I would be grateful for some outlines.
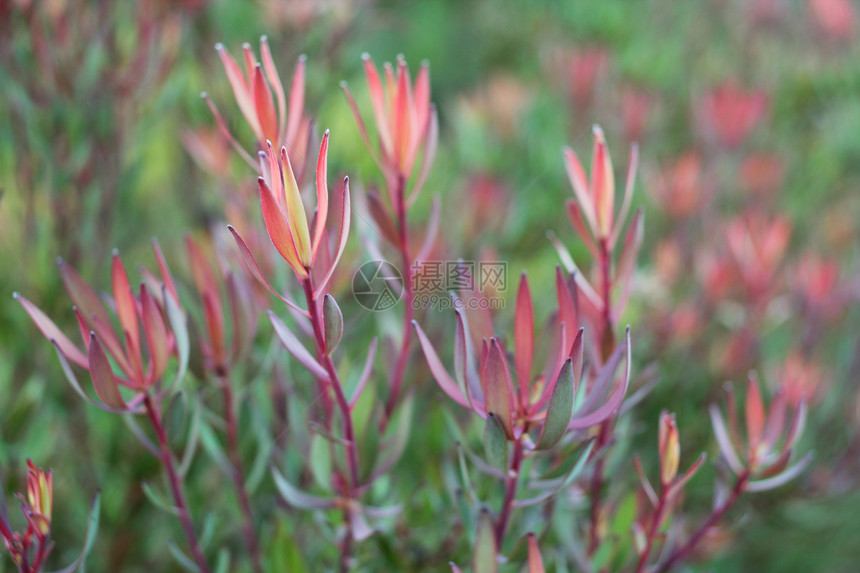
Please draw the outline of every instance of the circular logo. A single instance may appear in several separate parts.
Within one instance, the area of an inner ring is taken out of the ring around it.
[[[384,311],[394,306],[401,298],[403,278],[400,272],[397,268],[386,261],[368,261],[360,266],[353,277],[352,284],[353,295],[358,303],[365,308],[372,311]]]

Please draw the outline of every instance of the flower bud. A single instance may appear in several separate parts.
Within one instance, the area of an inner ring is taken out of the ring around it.
[[[673,481],[677,474],[679,465],[680,449],[677,427],[675,421],[675,415],[671,414],[664,410],[660,415],[658,442],[660,463],[660,474],[661,484],[665,486]]]

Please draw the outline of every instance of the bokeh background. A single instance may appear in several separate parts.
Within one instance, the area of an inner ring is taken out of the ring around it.
[[[623,320],[633,325],[636,370],[653,372],[660,380],[624,434],[622,457],[635,450],[653,462],[657,413],[666,406],[677,412],[685,461],[703,450],[717,458],[705,406],[719,397],[724,381],[741,382],[752,367],[771,388],[789,378],[793,391],[813,406],[803,448],[817,451],[813,468],[789,486],[742,502],[727,528],[707,541],[712,557],[693,571],[854,571],[860,561],[858,395],[860,365],[858,251],[860,208],[860,51],[857,40],[857,5],[849,0],[554,1],[386,2],[340,0],[170,1],[0,0],[0,461],[8,493],[20,490],[26,457],[55,470],[55,563],[59,568],[76,554],[91,493],[103,489],[102,525],[89,571],[170,571],[177,567],[163,548],[179,529],[145,497],[139,482],[159,480],[159,469],[116,417],[84,406],[64,381],[52,350],[10,295],[18,290],[70,328],[74,320],[54,262],[61,255],[97,286],[106,287],[111,249],[119,248],[127,264],[152,264],[149,239],[155,236],[173,261],[184,237],[222,224],[225,188],[213,167],[224,169],[237,187],[255,184],[252,170],[222,148],[200,91],[209,93],[241,142],[251,148],[253,136],[242,122],[214,45],[221,41],[233,52],[267,34],[284,79],[301,53],[308,55],[306,107],[320,130],[331,128],[330,173],[349,174],[357,187],[379,185],[379,175],[360,138],[338,83],[345,79],[366,105],[361,53],[370,53],[379,64],[402,53],[413,66],[430,61],[432,94],[440,116],[440,148],[434,170],[413,216],[423,221],[433,194],[442,197],[444,239],[439,256],[507,261],[512,278],[527,269],[534,289],[550,289],[558,256],[546,234],[551,230],[583,263],[589,257],[571,229],[561,206],[571,195],[560,150],[567,144],[587,159],[593,123],[603,127],[620,181],[631,142],[638,141],[641,155],[634,205],[645,210],[645,238],[629,310]],[[441,414],[421,413],[397,486],[411,498],[404,524],[414,533],[408,543],[396,531],[375,537],[364,548],[368,570],[442,570],[449,559],[464,559],[468,546],[444,544],[451,510],[438,466],[449,463],[452,436]],[[282,512],[266,527],[264,539],[282,549],[296,570],[316,571],[314,559],[330,559],[329,548],[314,545],[314,520]],[[195,463],[191,504],[211,508],[220,528],[235,518],[231,500],[218,501],[218,470]],[[696,479],[686,502],[695,516],[706,513],[712,493],[711,468]],[[450,330],[450,316],[429,313],[426,322]],[[368,258],[353,238],[350,264]],[[430,380],[416,359],[414,379]],[[512,323],[511,312],[500,311],[499,323]],[[538,301],[539,315],[548,312],[551,301]]]

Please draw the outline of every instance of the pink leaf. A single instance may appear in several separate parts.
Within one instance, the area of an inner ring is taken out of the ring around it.
[[[446,394],[453,400],[463,407],[470,408],[469,403],[463,395],[454,379],[451,378],[438,356],[432,344],[416,321],[412,320],[420,344],[431,372],[442,390]]]
[[[88,357],[89,369],[96,393],[103,402],[109,407],[119,409],[125,409],[127,406],[119,391],[116,379],[109,361],[101,346],[95,333],[91,333],[91,337]]]
[[[271,311],[266,312],[272,323],[279,338],[285,347],[296,359],[301,364],[317,378],[325,381],[329,381],[330,377],[328,373],[301,343],[283,322],[280,318]]]
[[[485,407],[487,412],[495,413],[509,438],[513,439],[512,398],[512,384],[506,357],[496,337],[490,339],[490,346],[483,374],[485,398]]]
[[[79,366],[86,368],[88,363],[86,355],[56,326],[54,322],[37,307],[26,298],[15,292],[13,296],[23,307],[28,314],[45,337],[54,342],[57,346],[68,359]]]

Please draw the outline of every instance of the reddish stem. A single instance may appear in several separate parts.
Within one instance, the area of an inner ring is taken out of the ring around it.
[[[524,455],[524,447],[521,437],[514,442],[514,450],[512,459],[510,469],[506,478],[505,492],[505,496],[501,511],[496,526],[496,544],[498,548],[501,548],[509,521],[514,501],[519,478],[521,466]]]
[[[663,519],[663,514],[668,505],[667,494],[667,488],[664,486],[661,491],[660,498],[654,512],[647,536],[646,541],[646,545],[643,551],[640,555],[636,570],[636,573],[644,573],[648,559],[653,548],[654,541],[656,534]]]
[[[200,573],[210,573],[210,569],[201,550],[193,525],[185,496],[182,489],[181,480],[176,469],[172,453],[169,447],[167,436],[163,423],[161,413],[148,393],[144,398],[144,404],[147,415],[151,423],[161,451],[159,458],[168,475],[168,481],[181,524],[194,559],[199,567]]]
[[[603,304],[603,323],[600,344],[603,361],[607,360],[613,350],[614,342],[611,308],[611,292],[612,288],[611,265],[611,254],[609,248],[608,241],[605,237],[599,239],[600,258],[598,262],[600,267]],[[588,555],[593,555],[600,543],[599,528],[600,513],[602,501],[602,492],[604,484],[605,456],[596,461],[590,489],[591,506],[590,510],[591,526],[588,550]],[[607,444],[611,435],[612,417],[601,423],[594,455],[598,454]]]
[[[325,335],[322,329],[322,317],[316,302],[314,290],[310,278],[305,278],[303,285],[314,335],[317,352],[330,378],[330,384],[334,391],[336,400],[342,416],[344,425],[345,452],[349,468],[350,478],[345,495],[350,498],[354,498],[360,486],[360,479],[357,449],[350,408],[334,365],[328,350]],[[352,534],[351,521],[348,512],[344,509],[344,522],[346,526],[346,531],[340,547],[340,569],[343,573],[349,570],[349,564],[352,548]]]
[[[410,351],[412,330],[411,325],[414,315],[414,294],[412,280],[414,262],[409,253],[408,224],[407,220],[404,194],[405,188],[405,178],[399,175],[396,192],[396,211],[399,233],[399,248],[403,268],[404,314],[401,345],[390,385],[391,390],[383,414],[380,424],[380,433],[384,432],[396,406],[402,386]]]
[[[594,554],[599,546],[600,540],[599,531],[599,527],[602,499],[602,491],[604,483],[604,472],[605,456],[601,456],[595,463],[595,466],[590,489],[590,513],[591,525],[589,537],[588,555],[590,556]],[[607,443],[611,432],[611,420],[605,420],[601,424],[598,434],[596,446],[593,455],[599,455]]]
[[[234,483],[243,519],[243,534],[245,538],[254,571],[259,573],[263,571],[258,540],[254,528],[254,521],[250,501],[245,484],[245,475],[239,450],[238,423],[235,409],[233,392],[230,380],[226,371],[220,378],[224,403],[224,415],[226,427],[227,447],[227,452],[232,468],[231,477]]]
[[[687,557],[701,540],[711,527],[713,527],[736,502],[744,490],[749,479],[750,474],[749,470],[746,470],[739,475],[731,492],[725,501],[718,507],[714,509],[709,517],[687,541],[684,545],[674,551],[665,562],[656,569],[654,573],[664,573],[670,570],[676,564]]]
[[[322,329],[322,317],[319,310],[310,278],[306,278],[303,282],[304,289],[317,350],[324,367],[329,375],[331,386],[335,394],[337,404],[343,418],[345,446],[350,475],[349,496],[351,497],[360,486],[359,468],[354,430],[351,415],[351,411],[336,370],[327,348],[325,334]]]

